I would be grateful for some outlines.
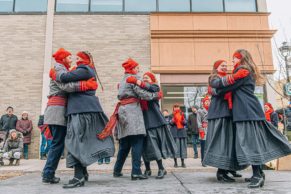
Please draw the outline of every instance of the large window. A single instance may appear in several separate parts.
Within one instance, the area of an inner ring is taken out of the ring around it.
[[[47,0],[15,0],[15,12],[46,12],[47,10]]]
[[[61,12],[88,12],[89,10],[89,0],[57,0],[56,11]]]
[[[192,11],[195,12],[223,12],[223,0],[192,0]]]
[[[228,12],[256,12],[257,8],[256,7],[256,0],[225,0],[225,11]]]
[[[164,12],[190,12],[190,0],[158,0],[159,2],[159,11]]]
[[[125,11],[128,12],[147,12],[156,11],[157,8],[156,7],[157,1],[155,0],[125,0]]]
[[[91,11],[94,12],[121,12],[123,9],[123,0],[91,0]]]
[[[12,12],[13,10],[13,0],[0,0],[0,12]]]

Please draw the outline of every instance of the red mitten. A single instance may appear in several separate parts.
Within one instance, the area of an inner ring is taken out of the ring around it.
[[[101,140],[103,140],[109,136],[112,135],[112,131],[110,130],[105,130],[107,129],[103,130],[100,134],[97,134],[97,138]]]
[[[199,135],[201,139],[204,139],[205,135],[205,131],[203,129],[199,129]]]
[[[235,74],[233,74],[234,81],[235,80],[241,79],[248,76],[250,72],[248,70],[244,69],[242,69],[238,70]]]
[[[49,73],[49,77],[53,80],[55,81],[56,79],[56,72],[54,68],[51,68]]]
[[[98,86],[98,84],[95,79],[96,78],[92,78],[90,79],[85,82],[86,84],[87,89],[90,90],[97,90]]]
[[[131,76],[127,78],[126,81],[127,83],[136,84],[137,80],[137,78],[133,76]]]

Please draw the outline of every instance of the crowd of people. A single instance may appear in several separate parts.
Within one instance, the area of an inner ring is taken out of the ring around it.
[[[41,159],[47,159],[42,174],[42,183],[57,184],[61,179],[55,176],[58,165],[66,147],[66,167],[74,169],[74,176],[62,187],[66,189],[84,186],[89,179],[88,166],[96,162],[110,164],[110,159],[115,153],[114,138],[119,144],[116,162],[113,171],[113,176],[117,178],[123,176],[122,169],[130,151],[132,156],[132,164],[131,179],[136,180],[148,179],[152,174],[150,162],[155,161],[158,166],[158,173],[155,179],[163,179],[167,172],[163,164],[163,159],[173,158],[175,167],[180,166],[177,159],[181,159],[181,167],[186,168],[185,160],[187,156],[187,135],[191,135],[194,154],[194,160],[200,157],[202,166],[211,166],[217,168],[216,176],[218,181],[234,183],[235,179],[229,176],[238,177],[243,176],[236,172],[251,166],[253,170],[253,177],[245,179],[250,189],[264,186],[265,175],[262,168],[263,164],[274,159],[291,154],[291,148],[289,142],[278,130],[279,115],[283,115],[288,118],[284,124],[291,128],[291,105],[286,109],[275,111],[270,103],[265,103],[263,110],[254,92],[256,84],[261,84],[263,79],[249,52],[243,49],[237,50],[233,56],[233,69],[232,74],[227,74],[227,64],[225,60],[219,60],[214,63],[212,72],[209,78],[208,92],[201,101],[201,106],[192,105],[190,116],[186,117],[179,104],[173,105],[172,113],[165,109],[162,113],[158,102],[163,96],[155,74],[146,71],[140,78],[139,64],[131,58],[122,64],[124,75],[118,85],[118,102],[109,120],[103,111],[101,103],[95,94],[99,84],[102,86],[95,68],[92,55],[87,51],[81,51],[76,54],[76,65],[73,66],[72,54],[61,47],[53,56],[56,62],[50,73],[49,95],[46,109],[38,124],[42,136],[40,152]],[[3,146],[0,155],[0,162],[3,163],[3,158],[7,158],[12,166],[14,159],[17,166],[21,157],[28,158],[28,146],[31,142],[32,122],[28,118],[28,113],[24,111],[19,121],[13,113],[13,107],[7,107],[7,114],[1,117],[0,126],[0,132]],[[145,171],[141,172],[141,159],[145,165]],[[200,155],[197,151],[198,144],[200,144]]]

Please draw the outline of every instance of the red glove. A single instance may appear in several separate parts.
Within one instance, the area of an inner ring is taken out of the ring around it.
[[[51,68],[49,73],[49,77],[53,80],[55,81],[56,79],[56,72],[54,68]]]
[[[127,78],[126,81],[127,83],[136,84],[137,80],[137,78],[133,76],[131,76]]]
[[[96,78],[92,78],[86,81],[81,81],[81,86],[79,87],[81,87],[80,91],[96,90],[98,87],[98,85],[95,79]]]
[[[241,79],[248,76],[250,72],[248,70],[244,69],[242,69],[238,70],[235,74],[233,74],[234,81],[235,80]]]
[[[201,129],[199,129],[199,135],[201,139],[204,139],[205,135],[205,131]]]
[[[112,131],[110,130],[104,130],[99,134],[97,134],[97,138],[101,140],[103,140],[109,136],[112,135]]]
[[[159,100],[162,99],[163,95],[163,93],[164,92],[160,91],[158,93],[158,98]]]

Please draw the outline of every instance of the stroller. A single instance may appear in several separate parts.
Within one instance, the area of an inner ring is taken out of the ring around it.
[[[2,156],[4,152],[4,145],[7,138],[7,134],[9,134],[5,131],[0,131],[0,166],[3,166],[4,164]]]

